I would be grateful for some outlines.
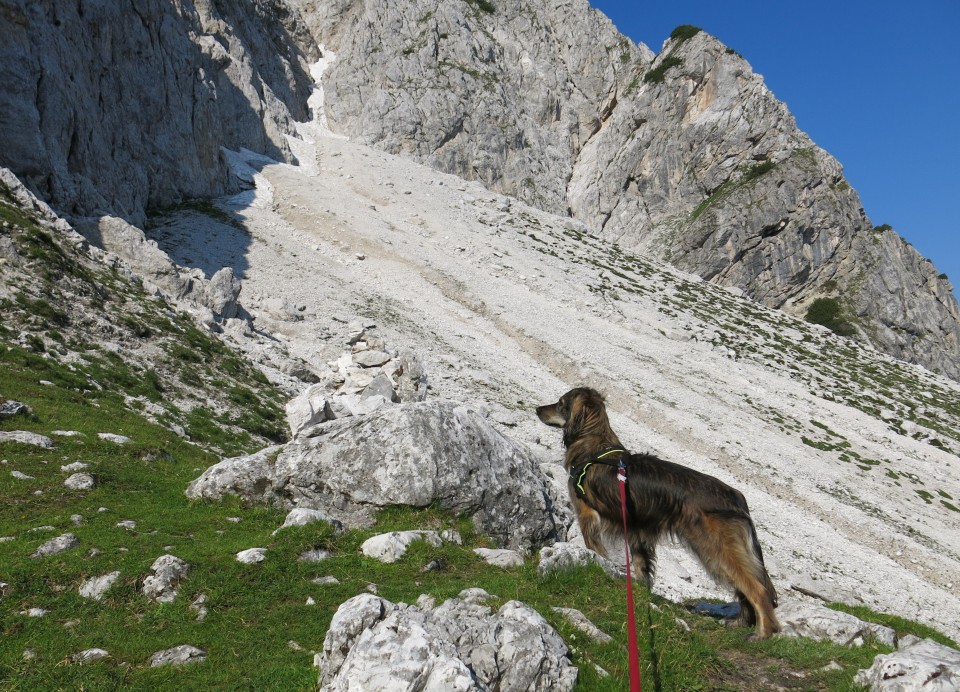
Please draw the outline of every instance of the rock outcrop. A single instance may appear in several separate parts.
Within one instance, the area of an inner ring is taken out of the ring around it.
[[[279,159],[293,159],[283,134],[294,134],[293,121],[308,119],[306,104],[311,82],[305,65],[320,56],[298,14],[283,0],[260,0],[251,4],[234,0],[145,0],[135,3],[62,2],[53,4],[13,0],[0,13],[0,101],[0,164],[8,167],[42,198],[61,212],[86,216],[109,212],[140,225],[147,207],[171,205],[189,197],[222,193],[236,188],[221,154],[221,147],[253,149]]]
[[[467,690],[538,691],[571,690],[577,680],[577,669],[569,662],[567,645],[541,615],[523,603],[511,600],[495,611],[484,603],[490,596],[478,588],[461,592],[460,597],[436,606],[429,597],[421,596],[416,606],[391,602],[373,595],[365,594],[354,597],[342,604],[333,617],[319,659],[319,690]]]
[[[188,497],[218,499],[229,493],[254,501],[322,510],[348,527],[371,525],[376,509],[399,505],[420,507],[433,506],[472,518],[479,529],[506,547],[525,549],[542,544],[564,530],[555,523],[550,497],[534,456],[523,447],[505,438],[477,413],[455,402],[420,402],[395,406],[365,415],[342,418],[314,426],[283,447],[270,449],[249,457],[225,460],[209,468],[187,488]]]

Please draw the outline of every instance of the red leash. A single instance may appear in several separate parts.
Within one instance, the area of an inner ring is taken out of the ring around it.
[[[633,598],[630,549],[628,539],[626,489],[627,477],[625,463],[621,460],[619,464],[617,477],[619,482],[624,530],[624,536],[626,559],[627,594],[628,618],[628,632],[630,687],[630,692],[641,692],[641,680],[636,630],[635,607]]]

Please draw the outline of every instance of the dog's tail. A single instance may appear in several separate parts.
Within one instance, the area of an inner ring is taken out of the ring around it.
[[[762,574],[762,578],[760,580],[764,585],[770,595],[774,607],[778,607],[778,594],[766,569],[760,544],[755,527],[751,518],[747,515],[746,520],[749,526],[752,542],[753,551],[759,562]]]

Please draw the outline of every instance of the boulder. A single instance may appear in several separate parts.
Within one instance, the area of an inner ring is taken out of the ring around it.
[[[274,493],[272,480],[273,466],[272,462],[281,450],[282,446],[271,446],[251,455],[226,459],[209,468],[197,479],[188,485],[185,495],[194,499],[219,499],[228,494],[263,502],[282,504],[283,500]]]
[[[52,439],[46,436],[26,431],[0,431],[0,442],[16,442],[51,450],[54,446]]]
[[[496,612],[482,604],[483,596],[471,590],[438,606],[433,606],[432,599],[421,597],[417,606],[396,604],[371,594],[361,594],[342,604],[332,620],[319,657],[319,690],[441,690],[560,691],[573,689],[578,671],[570,662],[566,645],[553,628],[535,611],[519,601],[509,601]]]
[[[288,402],[285,407],[287,420],[292,437],[296,437],[304,430],[309,427],[334,418],[334,413],[331,408],[327,387],[323,384],[316,384],[309,387],[296,397]]]
[[[348,527],[370,526],[379,508],[401,505],[418,507],[435,506],[454,513],[472,517],[478,529],[496,539],[502,546],[523,549],[545,543],[557,533],[549,498],[535,458],[526,448],[515,444],[496,431],[481,415],[456,402],[423,402],[390,407],[365,416],[340,419],[321,424],[279,450],[274,464],[268,462],[278,447],[244,458],[227,460],[208,469],[186,489],[189,497],[216,499],[230,493],[254,501],[322,510]]]
[[[816,603],[810,603],[793,600],[783,600],[777,610],[777,617],[781,624],[783,636],[806,637],[818,640],[826,639],[843,646],[861,646],[867,641],[876,641],[886,646],[892,647],[896,645],[896,632],[889,627],[867,622],[847,613],[836,611]]]

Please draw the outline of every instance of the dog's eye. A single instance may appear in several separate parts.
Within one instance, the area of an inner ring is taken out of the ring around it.
[[[564,399],[561,399],[558,403],[558,409],[561,414],[565,416],[569,409],[568,402]]]

